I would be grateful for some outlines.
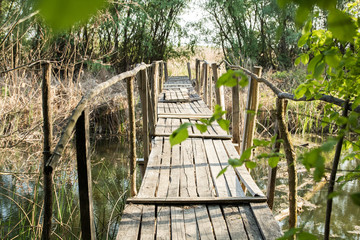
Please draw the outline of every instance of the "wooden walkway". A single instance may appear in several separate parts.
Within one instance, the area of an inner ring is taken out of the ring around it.
[[[282,235],[281,229],[278,223],[274,218],[266,203],[266,198],[251,177],[245,167],[240,167],[235,170],[229,167],[225,174],[216,179],[217,174],[226,166],[229,158],[238,158],[239,156],[231,141],[231,137],[217,125],[212,126],[206,133],[202,134],[194,127],[189,132],[189,138],[180,144],[170,148],[169,135],[183,123],[188,122],[196,123],[200,117],[209,117],[212,113],[194,90],[189,80],[185,77],[172,77],[164,85],[164,89],[159,98],[158,105],[158,120],[155,131],[155,136],[152,142],[152,149],[144,178],[141,187],[137,196],[129,200],[124,210],[118,233],[117,239],[252,239],[276,239]],[[247,195],[243,192],[242,183],[247,189]]]

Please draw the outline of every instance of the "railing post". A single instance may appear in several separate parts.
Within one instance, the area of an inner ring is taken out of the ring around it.
[[[93,214],[94,210],[93,208],[92,193],[91,163],[89,153],[90,142],[89,137],[89,111],[87,107],[82,113],[76,123],[76,149],[77,161],[78,183],[80,206],[81,225],[82,235],[82,239],[96,239],[94,220]]]
[[[168,81],[168,73],[167,62],[164,62],[164,68],[165,82]]]
[[[203,94],[204,77],[204,65],[200,63],[199,62],[200,78],[199,84],[198,91],[199,96],[202,96]]]
[[[52,129],[51,91],[50,87],[51,85],[51,67],[50,63],[45,63],[42,65],[43,69],[42,94],[42,103],[43,119],[44,123],[43,128],[44,135],[43,148],[43,162],[44,184],[44,214],[42,234],[42,239],[45,240],[50,239],[51,233],[52,214],[53,194],[52,190],[53,184],[52,177],[53,173],[52,169],[47,169],[46,164],[51,156],[52,133]]]
[[[131,197],[136,195],[137,194],[136,185],[136,133],[135,118],[135,114],[134,93],[134,77],[130,77],[128,78],[127,79],[127,83],[128,105],[129,111],[130,133],[130,182],[131,180],[130,189],[130,193]]]
[[[189,80],[191,81],[192,80],[191,71],[190,62],[187,62],[187,67]]]
[[[204,86],[203,84],[204,90],[204,97],[203,97],[205,104],[208,104],[208,65],[205,61],[203,64],[203,70]]]
[[[259,88],[257,80],[255,78],[251,78],[250,81],[249,86],[247,103],[245,117],[245,121],[243,133],[243,139],[242,143],[241,152],[242,153],[248,148],[252,146],[253,139],[254,135],[256,119],[256,116],[258,108]],[[262,69],[261,67],[254,67],[253,72],[259,77],[261,77]],[[251,156],[249,160],[251,160],[252,156]]]
[[[237,144],[236,145],[235,147],[238,152],[240,153],[240,102],[239,89],[239,85],[237,84],[236,86],[232,87],[232,127],[233,143]]]
[[[162,60],[159,64],[159,74],[158,87],[159,85],[158,89],[158,93],[159,95],[162,91],[163,79],[164,74],[163,73],[163,63]]]
[[[196,90],[199,95],[200,95],[200,80],[201,82],[200,73],[200,60],[198,59],[196,59],[195,65],[196,77],[195,75],[196,79]]]
[[[225,111],[225,107],[224,92],[224,86],[218,87],[220,88],[215,87],[216,103],[217,105],[221,106],[222,110]],[[214,83],[216,84],[219,77],[218,65],[215,63],[213,63],[212,66],[213,75],[214,79]]]
[[[153,111],[154,115],[153,124],[156,125],[157,121],[157,113],[158,95],[158,86],[159,70],[158,65],[155,61],[152,65],[152,87],[151,91],[152,99]]]
[[[148,161],[150,151],[149,142],[150,144],[149,135],[149,110],[148,105],[149,107],[148,100],[148,90],[147,85],[148,87],[147,80],[147,71],[146,69],[139,72],[138,77],[139,81],[138,86],[139,90],[142,109],[143,128],[142,131],[143,140],[144,148],[144,168],[146,168]]]
[[[213,109],[213,78],[212,74],[211,67],[210,65],[207,65],[208,77],[209,84],[208,89],[209,89],[208,96],[208,105],[211,110]]]

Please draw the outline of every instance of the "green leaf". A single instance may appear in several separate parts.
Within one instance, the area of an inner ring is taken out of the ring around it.
[[[180,126],[180,127],[173,132],[170,136],[170,142],[171,146],[173,146],[180,143],[188,138],[188,130],[187,128],[193,125],[190,123],[185,123],[181,125]]]
[[[319,54],[317,55],[309,62],[308,67],[308,71],[310,72],[314,72],[316,66],[319,62],[320,61],[321,61],[323,57],[322,54]]]
[[[356,192],[358,193],[354,193],[350,195],[351,198],[354,203],[355,204],[359,206],[360,206],[360,192]]]
[[[331,67],[335,68],[339,66],[341,60],[339,56],[335,54],[333,55],[325,55],[325,62]]]
[[[37,8],[40,10],[41,15],[50,27],[57,32],[62,30],[66,30],[72,27],[76,23],[81,22],[85,22],[101,8],[105,6],[106,0],[39,0]]]
[[[252,169],[256,167],[257,164],[256,163],[251,161],[247,161],[246,163],[245,161],[245,164],[248,169]]]
[[[329,152],[333,149],[333,147],[337,144],[338,140],[333,138],[334,139],[330,139],[328,140],[320,147],[322,151]]]
[[[302,85],[300,85],[295,91],[295,98],[298,99],[302,98],[305,94],[308,88],[306,86]]]
[[[308,64],[309,60],[309,55],[305,53],[304,52],[301,56],[301,61],[304,65]]]
[[[231,158],[229,159],[228,160],[229,165],[230,165],[235,168],[236,167],[237,167],[241,166],[244,162],[243,160],[235,158],[236,159]]]
[[[270,167],[273,168],[275,168],[276,167],[278,163],[280,158],[277,156],[269,158],[268,162]]]
[[[295,239],[300,240],[318,240],[318,237],[310,233],[306,232],[301,232],[296,235],[298,237]]]
[[[218,119],[217,122],[223,130],[227,131],[227,132],[229,131],[230,121],[228,120],[222,119]]]
[[[218,178],[222,175],[227,171],[228,166],[227,166],[221,170],[218,174],[216,178]]]
[[[252,149],[251,147],[247,149],[241,154],[240,161],[244,161],[250,159],[252,153]]]
[[[296,58],[294,63],[296,67],[299,63],[300,65],[301,57],[297,57],[299,58]]]
[[[206,132],[207,130],[207,126],[203,124],[200,124],[196,123],[195,125],[198,130],[202,133]]]
[[[221,86],[233,87],[237,85],[238,83],[238,79],[240,76],[242,80],[240,82],[243,80],[244,74],[242,71],[238,70],[234,71],[230,69],[225,73],[217,80],[216,85],[217,88]]]
[[[304,34],[299,38],[298,43],[298,47],[303,47],[306,43],[309,38],[310,34],[311,33],[308,33]]]
[[[337,9],[332,9],[334,10],[331,10],[328,16],[328,26],[329,30],[333,33],[334,37],[340,40],[341,41],[345,41],[352,42],[354,37],[357,33],[357,29],[354,21],[350,15]]]

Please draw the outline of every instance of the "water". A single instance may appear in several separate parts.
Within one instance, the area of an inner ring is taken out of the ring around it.
[[[336,186],[335,191],[341,192],[340,196],[333,198],[333,204],[331,222],[331,239],[360,239],[360,207],[355,205],[350,198],[349,194],[360,191],[360,184],[358,180],[349,182],[340,188],[338,183]],[[303,227],[305,231],[309,232],[317,236],[321,239],[323,238],[328,185],[324,183],[322,189],[317,191],[309,201],[304,203],[302,210],[298,215],[298,227]],[[284,159],[279,165],[276,183],[275,202],[273,211],[274,215],[279,214],[281,210],[288,208],[288,187],[286,162]],[[302,185],[301,189],[298,189],[298,195],[303,198],[306,193],[312,190],[315,185],[320,184],[314,182],[312,177],[300,163],[297,164],[298,176],[298,186]],[[266,193],[266,188],[268,172],[268,166],[266,161],[261,161],[252,173],[253,178],[261,189]],[[339,169],[344,170],[349,170],[353,169],[360,164],[360,160],[353,160],[340,163]],[[317,144],[319,140],[308,138],[295,139],[298,137],[293,135],[294,142],[299,141],[302,143],[307,142],[311,144]],[[279,222],[285,232],[288,228],[288,218],[286,218]],[[343,175],[346,171],[338,171],[337,176]],[[326,157],[332,160],[334,152]],[[297,155],[302,148],[297,148]]]

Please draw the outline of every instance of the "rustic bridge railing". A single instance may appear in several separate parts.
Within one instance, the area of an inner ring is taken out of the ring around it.
[[[196,89],[200,96],[202,94],[207,105],[211,108],[214,101],[213,94],[215,91],[215,102],[224,109],[224,91],[223,87],[217,88],[213,91],[213,85],[217,82],[219,74],[219,68],[221,64],[225,63],[227,69],[240,70],[249,76],[249,83],[246,106],[243,110],[245,113],[242,139],[240,139],[240,116],[239,93],[239,85],[232,87],[232,119],[233,143],[240,146],[237,149],[240,154],[252,146],[259,101],[259,83],[264,83],[276,96],[276,122],[274,132],[278,139],[283,139],[283,145],[287,162],[289,179],[289,228],[296,227],[297,215],[297,183],[296,160],[295,152],[285,120],[287,100],[298,101],[313,101],[315,100],[322,101],[336,105],[343,109],[343,116],[347,116],[347,111],[351,111],[360,112],[360,106],[354,109],[348,101],[324,94],[317,98],[308,98],[304,96],[300,98],[296,98],[294,94],[284,92],[269,81],[261,76],[262,71],[262,67],[253,67],[252,71],[242,67],[233,65],[224,60],[220,63],[212,63],[209,69],[210,64],[203,60],[196,59],[195,66],[195,77]],[[272,168],[269,166],[267,190],[267,198],[268,206],[272,209],[274,201],[275,185],[277,167]],[[328,193],[332,193],[335,180],[337,167],[341,149],[342,137],[337,146],[333,164]],[[331,199],[329,199],[325,227],[329,229],[331,209]],[[277,140],[273,147],[274,152],[278,152],[280,148],[280,144]],[[188,72],[192,72],[188,63]]]
[[[150,150],[150,137],[154,134],[157,117],[156,107],[159,92],[162,90],[163,83],[168,77],[166,62],[161,61],[157,61],[150,64],[139,64],[131,70],[120,74],[100,84],[84,95],[70,116],[58,142],[54,150],[51,150],[52,140],[52,126],[50,86],[51,78],[51,63],[43,63],[43,82],[42,86],[44,129],[44,212],[42,239],[50,239],[51,231],[52,210],[53,200],[53,173],[75,129],[78,181],[82,238],[85,239],[95,239],[95,230],[93,213],[92,192],[91,167],[89,155],[89,105],[92,99],[103,92],[104,90],[121,81],[126,79],[127,83],[127,88],[129,111],[130,133],[130,193],[133,197],[136,193],[136,160],[135,141],[136,137],[135,124],[134,93],[134,80],[137,78],[138,85],[142,107],[143,127],[144,149],[144,160],[146,166]]]

